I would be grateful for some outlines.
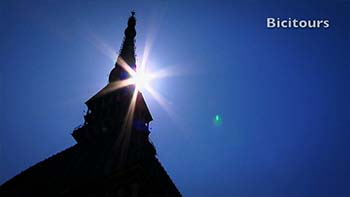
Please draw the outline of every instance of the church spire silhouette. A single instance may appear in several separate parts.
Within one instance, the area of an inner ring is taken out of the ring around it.
[[[88,108],[83,125],[74,130],[72,134],[77,143],[71,147],[45,160],[38,163],[17,175],[0,186],[0,197],[19,196],[88,196],[95,197],[106,196],[129,197],[137,196],[142,197],[161,197],[165,196],[174,197],[182,196],[156,156],[156,150],[149,138],[149,122],[153,120],[151,114],[141,93],[136,89],[134,84],[128,84],[124,86],[117,86],[128,77],[124,69],[118,60],[109,77],[109,83],[100,91],[86,102]],[[134,11],[128,21],[123,43],[120,51],[119,58],[126,62],[131,69],[136,70],[135,50],[136,22]]]
[[[135,42],[136,32],[135,28],[136,24],[135,12],[133,11],[132,10],[131,15],[128,20],[128,25],[124,32],[125,37],[124,38],[122,46],[120,50],[120,55],[125,61],[128,65],[134,69],[136,68],[135,62],[136,64],[135,55]]]
[[[134,70],[136,71],[136,65],[135,50],[135,46],[136,28],[135,30],[136,22],[135,13],[136,12],[132,11],[127,23],[128,25],[124,32],[124,37],[122,45],[119,53],[119,57],[117,58],[122,58],[128,65],[130,67]],[[118,80],[122,80],[127,78],[130,77],[129,73],[120,66],[117,61],[115,64],[115,67],[111,72],[109,76],[109,83],[114,82]]]

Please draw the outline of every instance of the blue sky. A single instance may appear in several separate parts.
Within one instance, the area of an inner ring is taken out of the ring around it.
[[[158,151],[158,156],[163,165],[184,196],[277,196],[350,196],[350,173],[349,138],[350,124],[349,88],[350,62],[349,1],[316,2],[272,1],[261,3],[257,1],[147,1],[141,3],[137,1],[85,1],[39,1],[3,1],[0,5],[0,184],[26,168],[74,144],[74,140],[70,135],[74,128],[83,123],[84,103],[108,82],[108,74],[115,64],[110,55],[119,51],[130,10],[135,10],[137,19],[137,58],[141,59],[146,46],[151,46],[147,67],[153,70],[168,69],[175,75],[152,83],[153,87],[166,99],[166,110],[146,91],[142,92],[154,118],[152,123],[151,138]],[[330,29],[266,29],[266,17],[309,19],[330,19]],[[212,123],[216,114],[221,115],[223,122],[218,126]]]

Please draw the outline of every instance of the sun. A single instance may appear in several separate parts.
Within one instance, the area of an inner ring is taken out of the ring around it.
[[[135,85],[136,89],[141,91],[147,89],[147,87],[150,87],[150,82],[157,77],[155,74],[150,72],[145,69],[145,66],[137,67],[136,71],[131,68],[123,59],[122,57],[118,57],[117,62],[130,76],[130,78],[120,82],[126,85],[131,85],[131,84]]]
[[[137,70],[132,78],[135,85],[136,85],[137,89],[142,90],[146,88],[148,86],[150,86],[150,83],[152,79],[151,74],[143,70]]]
[[[114,82],[107,87],[102,93],[105,94],[112,91],[125,87],[132,85],[136,86],[135,87],[129,108],[130,116],[133,112],[138,92],[145,93],[145,91],[149,95],[159,104],[161,108],[167,112],[172,119],[178,119],[177,116],[169,104],[169,101],[157,90],[152,86],[156,83],[160,84],[158,83],[161,79],[179,75],[179,73],[172,70],[172,67],[164,67],[160,69],[149,61],[148,62],[148,58],[150,47],[146,46],[146,48],[142,57],[142,60],[140,65],[136,67],[136,70],[132,69],[125,61],[121,56],[114,57],[113,60],[118,62],[117,63],[123,70],[127,72],[130,77],[126,79]],[[150,65],[152,65],[154,69],[150,69]]]

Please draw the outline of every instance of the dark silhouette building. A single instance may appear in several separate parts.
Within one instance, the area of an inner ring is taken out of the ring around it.
[[[182,196],[157,158],[155,149],[149,138],[150,131],[148,127],[152,117],[142,95],[130,80],[130,73],[128,69],[136,70],[135,50],[136,22],[133,11],[125,31],[125,35],[118,59],[109,76],[109,83],[99,92],[85,103],[88,108],[83,125],[73,131],[72,135],[77,143],[71,147],[25,170],[0,186],[0,197],[13,196],[94,196],[98,197],[121,196],[135,197],[140,196]]]

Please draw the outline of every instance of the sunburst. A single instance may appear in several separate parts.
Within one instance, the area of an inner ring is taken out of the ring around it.
[[[123,143],[127,144],[129,132],[126,130],[130,130],[132,122],[135,109],[138,92],[147,92],[169,116],[172,120],[178,123],[176,115],[169,105],[169,101],[158,91],[152,86],[155,82],[159,83],[162,79],[170,77],[181,74],[177,71],[172,69],[172,67],[164,67],[161,69],[156,70],[152,70],[152,73],[148,67],[149,65],[148,58],[151,52],[151,47],[153,43],[153,39],[146,40],[146,44],[144,48],[143,54],[141,58],[141,64],[137,66],[136,71],[131,68],[121,56],[116,57],[112,55],[111,51],[111,47],[101,39],[99,39],[95,34],[91,34],[94,36],[90,40],[95,47],[103,54],[113,61],[117,61],[117,64],[123,68],[129,74],[130,78],[110,83],[99,93],[102,95],[112,91],[134,85],[131,102],[128,107],[128,111],[125,118],[124,133],[122,138],[125,138]]]

